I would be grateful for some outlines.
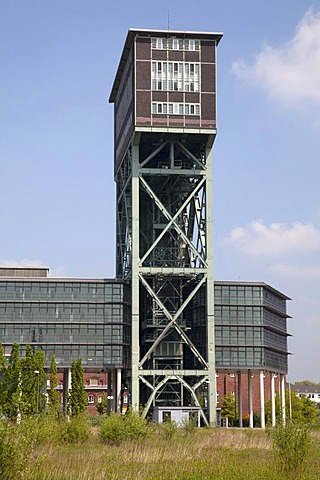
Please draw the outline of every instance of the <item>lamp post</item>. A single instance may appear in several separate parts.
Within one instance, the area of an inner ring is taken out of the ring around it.
[[[37,376],[37,392],[36,407],[36,411],[37,417],[39,414],[39,388],[40,384],[39,380],[40,372],[39,370],[35,370],[34,372]]]

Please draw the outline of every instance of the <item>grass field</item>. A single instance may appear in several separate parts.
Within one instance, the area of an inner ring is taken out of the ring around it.
[[[316,430],[311,435],[312,439],[303,468],[284,473],[281,469],[279,462],[275,456],[270,435],[262,430],[216,429],[203,429],[190,432],[177,430],[170,438],[160,429],[154,429],[145,439],[126,441],[118,445],[110,445],[103,443],[96,428],[87,440],[80,444],[68,444],[56,442],[42,443],[35,448],[28,462],[26,478],[33,480],[120,480],[124,479],[155,480],[250,480],[254,479],[273,480],[286,480],[299,478],[305,480],[320,480],[320,434]]]

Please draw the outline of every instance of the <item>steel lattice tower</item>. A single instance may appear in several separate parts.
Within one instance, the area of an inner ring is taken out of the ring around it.
[[[130,280],[132,291],[132,307],[131,404],[136,407],[143,403],[145,416],[151,406],[162,405],[182,406],[191,404],[203,407],[199,392],[205,392],[206,408],[201,409],[204,423],[214,425],[216,418],[216,390],[214,324],[212,163],[212,148],[216,134],[216,48],[223,34],[218,33],[129,30],[110,97],[115,106],[115,179],[117,187],[117,276]]]

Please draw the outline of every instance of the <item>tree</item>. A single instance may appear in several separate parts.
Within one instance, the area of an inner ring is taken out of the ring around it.
[[[319,387],[320,385],[319,383],[313,381],[307,380],[303,380],[301,381],[297,381],[292,385],[299,386]]]
[[[21,400],[22,396],[21,387],[21,363],[19,359],[19,345],[15,343],[12,347],[10,356],[8,366],[5,371],[4,376],[3,387],[4,391],[3,400],[3,412],[6,416],[12,420],[19,420],[21,413]]]
[[[317,410],[315,404],[307,397],[299,397],[294,394],[294,392],[291,392],[291,398],[289,391],[286,391],[285,396],[285,401],[286,417],[289,418],[290,407],[291,405],[291,416],[293,422],[304,423],[312,423],[317,415]],[[281,421],[281,405],[280,396],[278,392],[275,397],[275,407],[276,419],[277,423]],[[271,401],[267,401],[265,406],[266,418],[266,423],[271,423]]]
[[[36,371],[38,371],[37,387],[38,403],[38,413],[43,413],[45,412],[47,400],[46,395],[47,378],[47,374],[45,370],[45,356],[43,350],[40,349],[35,352],[35,361]]]
[[[57,366],[55,356],[53,355],[51,360],[50,369],[50,377],[49,375],[50,380],[49,403],[49,413],[55,417],[57,417],[59,413],[60,401],[60,394],[58,390],[57,392],[58,383],[57,370]]]
[[[72,362],[71,371],[71,389],[69,393],[69,399],[68,406],[71,417],[75,417],[84,413],[88,404],[85,392],[83,376],[84,371],[82,366],[82,362],[80,358],[76,361]]]
[[[234,424],[237,416],[235,399],[234,394],[230,392],[224,396],[222,405],[221,410],[221,414],[222,418],[227,418],[229,423],[232,425]]]
[[[108,403],[107,396],[104,394],[102,394],[100,402],[96,402],[96,408],[100,416],[101,415],[107,414],[107,409]]]
[[[3,400],[4,388],[4,376],[6,368],[6,361],[3,348],[2,343],[0,343],[0,413],[2,412],[3,408],[3,404],[4,398]]]
[[[30,345],[27,344],[25,357],[21,361],[21,390],[22,394],[21,403],[21,413],[26,415],[30,415],[36,413],[37,405],[37,393],[38,377],[36,373],[35,355],[33,349]]]

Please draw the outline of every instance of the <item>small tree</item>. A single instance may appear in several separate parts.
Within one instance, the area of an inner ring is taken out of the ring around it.
[[[101,415],[107,414],[108,400],[106,395],[104,394],[102,394],[100,402],[96,402],[96,408],[100,416]]]
[[[298,422],[289,421],[284,425],[280,422],[271,432],[276,463],[287,479],[292,479],[300,478],[306,464],[306,461],[311,451],[311,438],[309,428],[305,422],[301,424]]]
[[[71,417],[75,417],[84,413],[88,404],[85,392],[83,376],[84,372],[81,359],[79,358],[78,360],[72,363],[71,370],[71,389],[69,393],[69,399],[68,406]]]
[[[34,351],[30,345],[27,345],[25,357],[21,361],[21,390],[22,394],[21,403],[21,413],[26,415],[30,415],[36,413],[37,405],[37,393],[38,377],[36,373],[36,367]]]
[[[35,361],[36,371],[39,372],[37,381],[38,381],[37,385],[38,405],[38,413],[42,413],[45,412],[47,400],[46,395],[47,378],[47,374],[45,370],[45,356],[43,350],[40,349],[35,352]]]
[[[53,355],[51,360],[50,371],[50,381],[49,402],[50,400],[49,407],[49,413],[55,417],[57,417],[59,413],[60,399],[60,395],[58,390],[57,392],[58,383],[57,370],[57,366],[55,356]]]
[[[3,409],[3,405],[4,399],[3,397],[4,393],[4,376],[6,368],[6,361],[3,348],[2,343],[0,343],[0,413],[1,413]]]
[[[224,396],[222,405],[221,410],[221,414],[222,418],[227,418],[229,424],[233,425],[236,419],[237,414],[236,409],[235,397],[234,397],[233,393],[230,392]]]
[[[291,404],[291,413],[293,422],[307,423],[312,423],[317,415],[317,410],[315,405],[309,398],[305,397],[300,398],[293,393],[295,392],[291,392],[291,397],[289,391],[286,391],[285,396],[285,403],[286,413],[287,419],[289,416],[290,406]],[[275,407],[276,419],[277,423],[281,422],[281,406],[280,395],[277,393],[275,397]],[[266,403],[266,422],[271,424],[271,400]]]
[[[21,387],[21,363],[19,359],[19,345],[15,343],[12,346],[9,362],[4,374],[3,387],[3,412],[6,416],[12,420],[18,420],[21,414],[21,400],[22,396]]]

